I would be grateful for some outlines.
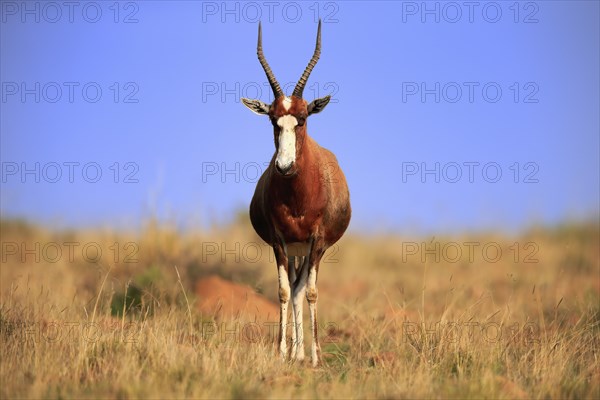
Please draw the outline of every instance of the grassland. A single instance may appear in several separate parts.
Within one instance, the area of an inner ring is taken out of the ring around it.
[[[2,398],[259,398],[600,398],[600,233],[597,222],[534,228],[515,236],[489,232],[441,237],[409,237],[387,234],[365,237],[350,233],[326,255],[319,277],[319,316],[324,364],[318,368],[281,362],[276,356],[271,329],[251,330],[270,325],[242,314],[225,321],[197,308],[203,294],[194,292],[197,280],[215,274],[233,282],[249,284],[269,300],[277,302],[276,270],[269,249],[255,235],[244,218],[230,225],[202,231],[181,231],[168,224],[149,221],[139,233],[107,230],[55,230],[13,220],[1,221],[2,261],[0,271],[0,394]]]

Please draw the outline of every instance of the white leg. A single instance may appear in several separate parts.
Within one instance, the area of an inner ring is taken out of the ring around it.
[[[318,292],[316,286],[317,270],[315,265],[311,265],[308,274],[307,291],[306,296],[309,306],[312,339],[311,350],[311,362],[313,367],[316,367],[319,363],[319,359],[320,347],[318,341],[317,311],[317,302]]]
[[[285,361],[287,353],[287,347],[286,332],[288,312],[288,307],[290,296],[290,285],[288,275],[284,265],[278,266],[279,286],[280,312],[280,324],[279,328],[280,340],[280,352],[281,358]]]
[[[309,257],[303,257],[302,264],[300,267],[299,276],[297,283],[294,287],[292,300],[293,304],[293,311],[295,319],[295,324],[297,343],[297,348],[295,354],[295,358],[300,361],[304,360],[305,357],[303,331],[303,300],[305,295],[308,272],[307,266]]]
[[[296,277],[296,266],[298,258],[294,256],[289,258],[288,269],[288,276],[291,288],[291,291],[293,295],[295,285]],[[292,305],[293,306],[292,313],[292,336],[291,359],[295,359],[297,348],[297,334],[296,329],[297,319],[293,302]]]

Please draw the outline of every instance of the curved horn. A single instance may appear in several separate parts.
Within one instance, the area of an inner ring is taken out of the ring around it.
[[[293,95],[297,97],[302,98],[304,88],[309,77],[320,56],[321,48],[321,21],[319,18],[318,30],[317,34],[316,45],[314,53],[305,70],[303,74],[299,80],[294,90]]]
[[[263,53],[262,46],[262,35],[261,22],[259,21],[258,33],[258,37],[257,52],[258,58],[266,74],[268,80],[273,91],[275,99],[277,98],[284,95],[284,94],[267,62]]]

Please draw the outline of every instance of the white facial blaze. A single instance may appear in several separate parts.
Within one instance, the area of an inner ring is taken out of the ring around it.
[[[278,146],[279,144],[276,160],[276,164],[280,169],[285,170],[290,167],[293,162],[295,162],[296,152],[296,141],[295,128],[298,122],[294,116],[286,115],[281,117],[277,120],[277,124],[281,128],[278,140]]]
[[[289,110],[291,106],[292,102],[291,98],[286,96],[284,98],[282,103],[286,111],[290,111]]]

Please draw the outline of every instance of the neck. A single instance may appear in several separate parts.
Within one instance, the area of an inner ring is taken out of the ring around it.
[[[272,177],[279,187],[286,188],[280,193],[285,195],[285,197],[290,197],[290,201],[295,198],[299,200],[306,195],[312,196],[313,188],[321,182],[319,171],[320,169],[318,163],[319,161],[314,152],[316,142],[305,132],[303,143],[298,143],[298,154],[295,162],[296,172],[293,176],[287,177],[282,176],[275,172],[273,173]]]

